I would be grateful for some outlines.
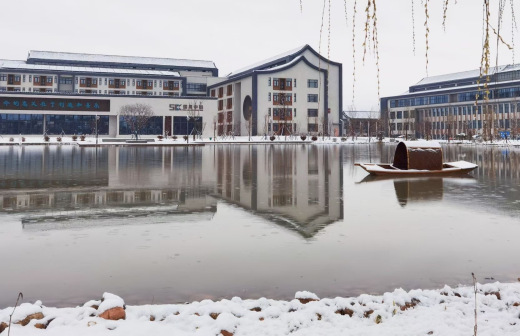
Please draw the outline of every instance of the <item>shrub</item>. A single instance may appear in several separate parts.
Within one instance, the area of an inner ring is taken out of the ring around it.
[[[275,136],[273,134],[271,137],[270,135],[270,140],[273,141],[275,140]]]
[[[302,135],[300,136],[301,140],[305,141],[307,137],[306,135]]]
[[[342,137],[341,140],[343,142],[345,142],[347,139],[344,137]]]
[[[47,142],[50,140],[50,137],[46,135],[44,137],[44,141]]]
[[[317,141],[318,137],[317,139],[317,136],[313,135],[315,136],[312,136],[311,140],[312,138],[312,141]]]
[[[159,135],[156,137],[160,140],[162,140],[164,137],[165,136]]]
[[[77,135],[74,134],[72,137],[72,138],[73,141],[77,141],[77,137],[78,139]]]
[[[57,137],[56,140],[57,142],[61,142],[62,141],[62,137]]]
[[[176,137],[178,136],[174,135],[172,136],[173,140],[176,140],[178,138]]]
[[[184,135],[183,138],[186,142],[188,138],[188,136],[186,135]]]
[[[80,138],[81,141],[85,141],[86,136],[85,135],[81,135]]]
[[[14,138],[12,137],[10,137],[9,140],[10,142],[14,142]]]
[[[25,142],[26,140],[25,136],[24,138],[23,136],[21,139],[22,142]]]

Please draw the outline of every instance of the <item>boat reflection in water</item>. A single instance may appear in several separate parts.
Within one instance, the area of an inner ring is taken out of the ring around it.
[[[182,148],[178,147],[137,148],[133,147],[84,148],[68,147],[49,148],[23,147],[0,151],[0,158],[4,164],[0,169],[1,181],[0,212],[21,213],[23,229],[60,229],[85,226],[140,224],[151,222],[187,221],[191,213],[193,220],[209,220],[217,210],[218,203],[222,201],[236,205],[268,220],[296,231],[306,238],[311,237],[325,226],[343,218],[341,152],[337,147],[301,146],[246,146],[215,146]]]
[[[411,203],[430,202],[439,202],[443,200],[445,188],[451,188],[457,185],[477,184],[477,179],[471,176],[457,177],[435,177],[413,178],[400,178],[368,175],[358,183],[363,183],[379,181],[384,181],[388,182],[393,181],[393,185],[398,203],[403,207],[404,207]]]

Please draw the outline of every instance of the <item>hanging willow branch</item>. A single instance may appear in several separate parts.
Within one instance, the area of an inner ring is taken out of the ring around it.
[[[354,0],[353,10],[352,25],[352,46],[353,52],[352,50],[353,66],[353,76],[352,97],[352,102],[354,106],[355,93],[356,73],[356,61],[355,54],[356,56],[355,39],[355,26],[357,10],[357,0]]]
[[[415,55],[416,50],[415,25],[415,21],[414,4],[414,0],[411,0],[411,5],[412,21],[412,25],[413,43],[413,54]]]
[[[443,5],[443,23],[442,21],[443,30],[446,31],[446,22],[448,6],[449,4],[449,0],[444,0]]]
[[[425,0],[424,4],[425,10],[425,24],[424,22],[425,28],[425,37],[426,49],[425,53],[426,63],[426,76],[428,76],[428,68],[429,60],[428,56],[429,48],[429,24],[428,26],[429,17],[428,4],[429,0]]]

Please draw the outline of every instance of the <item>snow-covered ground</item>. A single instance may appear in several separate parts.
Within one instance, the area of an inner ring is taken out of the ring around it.
[[[16,336],[35,335],[163,335],[359,335],[473,335],[475,320],[475,295],[472,286],[453,288],[447,286],[437,290],[413,290],[409,292],[399,289],[380,295],[364,295],[348,298],[320,298],[310,292],[298,292],[292,301],[281,301],[265,299],[247,300],[235,297],[230,300],[213,301],[207,300],[183,304],[127,306],[123,312],[124,301],[116,295],[104,293],[104,301],[93,300],[74,308],[59,308],[45,307],[42,302],[24,303],[17,307],[12,316],[11,334]],[[520,283],[497,283],[477,284],[477,335],[520,335]],[[0,310],[0,331],[8,325],[9,315],[13,313],[13,306]],[[125,315],[125,319],[107,320],[99,316],[106,315],[107,310]],[[1,334],[7,336],[7,328]]]
[[[251,137],[245,136],[228,136],[215,138],[211,137],[199,138],[195,140],[190,136],[188,144],[242,143],[243,144],[253,143],[257,144],[268,143],[303,143],[326,144],[368,144],[377,142],[376,137],[319,137],[314,141],[308,136],[304,141],[298,136],[276,136],[274,140],[270,140],[269,136],[255,136]],[[35,145],[39,144],[68,145],[87,145],[91,146],[96,144],[96,136],[88,135],[83,141],[79,136],[74,141],[71,136],[50,136],[47,142],[44,137],[39,135],[23,136],[17,136],[0,136],[0,145]],[[502,146],[520,146],[520,140],[496,140],[491,142],[460,140],[453,140],[448,142],[447,140],[434,140],[443,144],[452,144]],[[135,145],[186,145],[186,141],[182,136],[178,136],[175,140],[170,137],[166,139],[159,139],[155,136],[141,136],[140,139],[148,139],[154,141],[146,144],[132,144]],[[129,140],[131,139],[117,138],[117,142],[111,142],[107,136],[100,136],[97,141],[98,145],[119,145],[124,144],[124,140]],[[382,142],[387,143],[391,143],[400,140],[396,139],[385,138]]]

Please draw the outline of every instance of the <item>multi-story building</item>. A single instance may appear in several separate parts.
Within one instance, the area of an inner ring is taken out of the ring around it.
[[[330,61],[319,54],[309,46],[304,46],[234,72],[223,78],[211,78],[208,88],[210,95],[218,100],[218,115],[213,122],[219,134],[251,135],[274,134],[314,134],[323,133],[335,135],[341,135],[340,119],[342,112],[342,64]]]
[[[406,135],[424,138],[446,139],[458,137],[468,137],[479,135],[486,139],[510,137],[516,138],[520,133],[520,65],[507,65],[490,69],[490,74],[487,78],[481,76],[480,70],[476,70],[424,78],[418,83],[410,87],[408,92],[401,95],[381,98],[381,110],[388,134],[392,136],[401,135]]]
[[[0,60],[0,134],[85,134],[92,133],[93,120],[98,120],[98,133],[113,136],[129,134],[129,130],[123,119],[118,117],[121,106],[137,103],[144,103],[151,106],[155,116],[151,119],[143,134],[187,134],[197,125],[202,124],[204,119],[212,120],[207,116],[215,110],[217,100],[207,97],[207,79],[218,75],[218,70],[213,62],[207,61],[159,58],[99,55],[36,51],[30,51],[26,61]]]

